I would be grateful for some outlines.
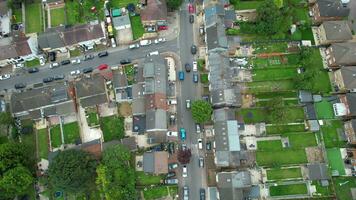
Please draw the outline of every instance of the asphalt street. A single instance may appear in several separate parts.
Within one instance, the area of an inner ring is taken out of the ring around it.
[[[189,99],[192,101],[201,98],[197,96],[198,92],[198,83],[193,83],[192,76],[193,72],[185,73],[185,80],[178,83],[177,87],[179,87],[180,94],[177,94],[178,100],[178,113],[177,113],[179,121],[178,122],[178,128],[184,127],[187,133],[187,138],[185,142],[192,152],[191,162],[187,165],[188,171],[188,177],[181,179],[180,183],[180,187],[187,186],[189,187],[189,199],[199,200],[199,190],[206,187],[205,170],[199,167],[198,162],[199,157],[205,155],[198,150],[197,139],[202,137],[196,133],[195,124],[190,110],[186,108],[186,100]],[[182,65],[180,69],[184,71],[183,66],[187,63],[192,64],[194,57],[191,53],[191,46],[194,42],[194,32],[193,25],[189,21],[189,14],[187,8],[187,0],[182,6],[179,13],[180,19],[179,23],[180,29],[179,33],[178,40],[179,53]]]
[[[87,61],[83,61],[79,64],[70,64],[58,67],[59,68],[50,69],[48,64],[39,68],[39,72],[30,74],[26,72],[27,68],[21,69],[19,73],[9,79],[0,81],[0,91],[14,89],[14,85],[17,83],[23,83],[29,86],[33,84],[40,83],[42,82],[44,78],[57,75],[65,75],[67,80],[69,78],[70,72],[77,69],[81,70],[88,67],[92,67],[94,69],[101,64],[107,64],[110,66],[116,66],[120,64],[121,59],[129,58],[132,60],[143,58],[149,53],[153,51],[166,52],[177,52],[177,39],[172,40],[158,44],[152,44],[148,46],[138,48],[133,50],[116,48],[116,49],[108,49],[109,55],[101,58],[97,57],[97,53],[93,54],[95,58]]]

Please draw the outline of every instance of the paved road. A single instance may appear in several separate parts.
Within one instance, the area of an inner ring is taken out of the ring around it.
[[[192,151],[192,155],[191,162],[187,165],[188,169],[188,177],[183,179],[180,183],[180,187],[187,186],[189,187],[189,199],[199,200],[199,192],[200,188],[205,187],[205,171],[198,166],[198,159],[201,153],[203,152],[199,152],[197,145],[198,134],[196,132],[195,124],[192,118],[191,112],[186,107],[185,101],[188,99],[194,100],[195,99],[199,99],[198,92],[198,84],[192,82],[192,76],[193,72],[187,73],[185,71],[185,80],[178,83],[180,94],[178,94],[178,117],[179,119],[178,124],[179,128],[184,127],[187,133],[187,138],[185,142]],[[179,24],[180,30],[178,40],[179,52],[181,60],[182,65],[180,69],[184,71],[183,67],[186,62],[192,64],[194,58],[190,50],[192,44],[194,40],[194,32],[192,24],[189,23],[189,14],[187,10],[187,0],[182,6],[179,14],[180,18]]]
[[[109,50],[109,54],[107,57],[99,58],[97,56],[92,60],[87,61],[83,61],[79,64],[75,65],[70,64],[53,69],[49,69],[49,65],[40,68],[40,71],[36,73],[30,74],[27,73],[25,67],[22,74],[21,72],[16,76],[14,76],[7,80],[0,81],[0,91],[5,89],[9,90],[14,88],[14,84],[19,83],[24,83],[28,85],[37,83],[41,83],[44,78],[51,76],[60,75],[64,74],[67,78],[72,70],[81,70],[87,67],[95,68],[99,65],[105,63],[111,66],[117,66],[120,62],[121,59],[127,58],[136,59],[143,58],[150,52],[158,50],[160,52],[166,52],[170,51],[173,52],[177,51],[177,40],[173,39],[164,43],[156,44],[151,44],[150,46],[144,47],[137,49],[132,50],[119,48]]]

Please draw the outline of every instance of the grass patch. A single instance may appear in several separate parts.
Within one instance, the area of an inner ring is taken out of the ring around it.
[[[270,196],[279,196],[290,195],[307,194],[308,192],[306,184],[302,183],[300,184],[284,185],[270,186],[269,190],[270,192]]]
[[[269,99],[280,96],[284,98],[295,98],[297,97],[297,93],[293,91],[280,91],[278,92],[264,92],[256,93],[254,94],[255,98],[260,99]]]
[[[298,99],[283,99],[284,106],[297,106],[299,102],[298,103]],[[271,101],[267,100],[262,100],[258,99],[255,105],[257,107],[265,107],[269,106],[269,102]]]
[[[131,16],[130,18],[132,30],[133,35],[133,39],[135,40],[143,36],[143,35],[145,31],[142,24],[140,16]]]
[[[26,67],[32,68],[30,67],[38,67],[40,64],[39,58],[38,60],[37,58],[30,61],[26,61],[26,63],[25,61]]]
[[[203,72],[205,72],[205,59],[198,59],[197,62],[198,67],[198,71]]]
[[[272,169],[267,170],[267,179],[270,180],[278,180],[289,179],[293,179],[302,178],[302,175],[301,168],[297,167],[299,168],[296,168]]]
[[[241,10],[254,9],[258,9],[256,8],[264,2],[262,1],[258,1],[254,0],[256,1],[236,1],[232,2],[235,10]]]
[[[99,125],[99,118],[97,113],[95,112],[94,112],[87,113],[87,117],[86,115],[87,119],[88,125],[92,127],[95,126]]]
[[[284,165],[299,164],[308,163],[307,158],[305,150],[299,150],[285,149],[281,151],[264,152],[266,151],[258,151],[256,154],[256,160],[259,166],[263,166],[278,167]]]
[[[339,200],[348,200],[352,199],[351,188],[356,188],[356,179],[353,177],[337,177],[333,179],[337,198]]]
[[[294,90],[295,88],[295,83],[291,80],[280,80],[276,81],[275,80],[271,81],[264,81],[252,82],[248,82],[247,84],[248,90],[247,88],[248,93],[268,92],[287,91]]]
[[[147,190],[145,191],[143,191],[144,197],[147,200],[152,200],[157,199],[159,198],[168,196],[168,190],[173,191],[175,190],[170,190],[170,187],[177,188],[176,186],[158,186],[160,187],[147,188]]]
[[[124,67],[124,71],[126,75],[128,83],[128,85],[130,85],[134,84],[135,80],[135,72],[133,64],[128,64],[130,65],[125,65]]]
[[[303,148],[307,147],[316,146],[317,144],[316,140],[315,135],[314,133],[292,133],[290,134],[286,134],[286,136],[288,136],[291,149],[292,148]]]
[[[200,76],[200,80],[202,84],[208,84],[209,82],[208,78],[208,74],[201,74]]]
[[[56,125],[50,128],[51,139],[51,142],[52,148],[56,148],[60,147],[62,143],[60,127],[59,125]]]
[[[271,68],[269,69],[254,69],[253,72],[253,81],[261,81],[274,80],[278,80],[291,79],[297,75],[297,69],[295,68]]]
[[[22,22],[22,9],[20,8],[16,9],[14,9],[12,10],[14,18],[12,20],[13,23],[18,23]]]
[[[100,120],[101,129],[102,129],[104,137],[104,141],[107,142],[115,139],[119,139],[118,140],[123,138],[125,134],[124,129],[124,117],[110,116],[108,117],[102,117]]]
[[[80,142],[79,127],[79,126],[77,122],[71,122],[73,123],[64,124],[63,127],[64,136],[64,140],[66,144],[75,144],[79,142]]]
[[[311,57],[313,58],[310,64],[310,66],[320,70],[320,71],[317,76],[318,77],[314,79],[313,87],[313,91],[315,92],[328,93],[331,91],[331,86],[329,77],[327,72],[324,70],[322,60],[319,49],[313,49]]]
[[[25,146],[26,144],[27,152],[29,152],[29,155],[27,155],[27,158],[32,161],[34,162],[32,163],[35,164],[36,158],[36,135],[33,133],[30,133],[26,134],[22,134],[21,136],[22,142]],[[31,171],[34,172],[35,172],[35,165],[34,165],[31,167]]]
[[[318,120],[319,119],[332,119],[334,118],[334,114],[332,104],[326,100],[325,99],[320,102],[315,103],[315,107]]]
[[[344,163],[342,159],[340,149],[338,148],[329,148],[331,149],[326,149],[327,153],[327,156],[331,170],[335,170],[339,172],[339,175],[345,175],[345,168]]]
[[[237,113],[242,116],[244,120],[244,122],[248,124],[261,122],[272,123],[276,123],[278,122],[273,122],[268,119],[268,114],[266,110],[267,109],[255,108],[249,108],[245,109],[242,109]],[[302,108],[300,107],[286,107],[282,109],[289,109],[289,114],[290,112],[289,118],[290,122],[294,122],[301,121],[304,119],[304,112]]]
[[[140,0],[111,0],[110,3],[112,8],[119,8],[126,7],[128,4],[133,3],[135,5],[137,5],[139,1]]]
[[[42,32],[43,28],[42,21],[41,8],[41,4],[39,3],[30,3],[32,4],[27,4],[25,5],[26,25],[25,30],[26,28],[26,33],[33,33]]]
[[[65,25],[65,20],[66,22],[65,15],[65,11],[63,7],[62,8],[52,9],[50,10],[51,20],[51,27],[56,27],[60,25]]]
[[[37,134],[38,136],[38,142],[39,152],[40,158],[48,159],[48,135],[46,127],[45,129],[39,129]]]
[[[312,186],[313,184],[316,188],[317,193],[321,195],[318,195],[318,196],[322,195],[320,196],[329,196],[333,195],[333,191],[332,190],[331,185],[327,186],[322,186],[319,181],[312,181]]]
[[[75,50],[70,50],[70,57],[76,57],[81,55],[81,53],[80,49],[76,48]]]
[[[250,63],[252,64],[254,69],[261,69],[270,68],[294,68],[298,67],[297,63],[293,63],[293,64],[289,62],[288,57],[286,58],[288,59],[280,59],[283,57],[270,57],[268,58],[254,58],[250,59]],[[296,54],[292,54],[290,55],[294,55]],[[297,59],[299,59],[298,57]]]
[[[146,174],[142,171],[137,171],[136,174],[136,179],[137,185],[141,185],[139,186],[145,185],[149,185],[160,184],[162,179],[165,177],[163,175],[159,176],[157,176]]]
[[[340,147],[344,147],[346,145],[346,141],[343,141],[339,135],[338,132],[338,130],[342,132],[343,127],[343,123],[341,121],[337,120],[327,120],[329,121],[324,120],[324,124],[325,125],[321,126],[321,131],[323,135],[324,143],[326,148]]]
[[[301,132],[305,131],[305,125],[303,124],[294,124],[292,125],[276,125],[266,126],[266,130],[267,134],[282,134],[288,132]]]
[[[255,54],[266,53],[286,52],[287,52],[288,48],[288,44],[285,42],[280,42],[278,43],[261,43],[253,45],[254,51],[253,53]]]
[[[281,151],[283,149],[282,145],[281,140],[269,140],[265,141],[257,141],[257,147],[259,151]]]
[[[66,10],[67,24],[70,25],[79,24],[87,22],[98,19],[104,19],[103,3],[101,1],[87,0],[86,1],[82,1],[83,3],[84,4],[80,5],[79,1],[66,1]],[[90,9],[95,5],[97,12],[93,13]]]

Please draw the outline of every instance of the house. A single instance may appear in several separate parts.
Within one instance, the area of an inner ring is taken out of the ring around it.
[[[225,26],[225,28],[232,28],[234,23],[236,20],[236,15],[234,10],[225,10],[224,7],[224,3],[222,2],[208,2],[210,3],[204,2],[204,11],[205,25],[208,27],[214,24],[216,24],[220,17],[221,18],[224,20],[223,23]]]
[[[78,99],[78,103],[84,108],[91,107],[106,103],[108,102],[108,99],[106,89],[106,84],[104,79],[100,74],[96,74],[90,77],[84,77],[78,81],[74,82],[75,86],[76,98]]]
[[[219,23],[217,23],[211,26],[207,27],[205,27],[205,39],[207,46],[207,50],[224,50],[228,48],[228,43],[227,38],[225,32],[225,28],[222,20],[219,20]]]
[[[352,119],[352,120],[345,121],[344,124],[345,135],[346,135],[348,143],[353,145],[356,144],[356,119]]]
[[[306,166],[308,177],[308,179],[313,181],[317,180],[318,181],[327,180],[331,179],[330,178],[328,170],[328,166],[324,163],[310,163]]]
[[[356,66],[348,66],[346,67],[342,67],[334,72],[334,82],[337,87],[337,90],[341,92],[356,92]]]
[[[123,68],[118,68],[117,70],[113,70],[112,73],[113,74],[112,81],[114,91],[115,95],[116,102],[121,102],[132,101],[132,86],[130,86],[128,85],[128,81],[126,75],[123,70]]]
[[[356,42],[351,42],[347,43],[335,43],[333,44],[325,50],[326,60],[329,67],[334,68],[338,68],[342,66],[349,66],[356,65]]]
[[[7,5],[7,1],[1,0],[0,1],[0,38],[4,37],[9,35],[11,31],[11,17],[10,10],[9,10]]]
[[[10,101],[10,109],[13,117],[22,119],[26,119],[39,120],[46,117],[57,116],[64,116],[69,115],[75,112],[74,102],[71,98],[68,87],[65,83],[59,83],[54,85],[53,85],[35,89],[29,90],[19,93],[12,93]]]
[[[351,176],[356,176],[356,149],[354,148],[347,148],[345,149],[341,149],[342,155],[343,160],[344,158],[345,171],[346,175]]]
[[[131,24],[130,20],[129,15],[121,15],[123,16],[113,17],[112,19],[113,25],[115,29],[119,31],[120,30],[127,29],[131,28]]]
[[[62,26],[54,28],[47,29],[44,33],[40,33],[38,37],[38,45],[41,50],[46,52],[53,51],[57,51],[66,52],[67,49],[72,50],[77,47],[81,47],[90,48],[97,44],[106,44],[106,39],[103,21],[102,23],[96,22],[98,23],[85,24],[77,25],[69,27]]]
[[[333,43],[336,43],[345,42],[349,40],[352,40],[352,31],[349,22],[345,20],[341,20],[343,21],[326,21],[321,24],[316,30],[317,30],[317,44],[320,45],[329,45]]]
[[[158,22],[159,23],[167,24],[167,10],[166,1],[164,0],[145,0],[145,3],[143,8],[142,9],[140,14],[142,23],[145,26],[156,26]]]
[[[217,182],[217,186],[220,199],[242,200],[247,199],[249,198],[248,194],[250,193],[251,185],[252,187],[251,179],[251,175],[249,171],[233,171],[231,172],[221,172],[217,173],[216,178]]]
[[[154,152],[145,152],[143,156],[143,169],[145,173],[156,174],[154,175],[164,174],[168,173],[168,152],[164,151],[156,151]]]
[[[314,4],[311,6],[311,10],[313,18],[313,22],[316,24],[319,24],[325,21],[340,20],[348,16],[350,12],[350,8],[346,6],[342,5],[342,1],[340,0],[316,0]]]
[[[340,101],[339,103],[335,103],[333,104],[333,108],[335,116],[340,117],[350,118],[351,117],[356,117],[356,93],[347,93],[343,95],[339,95],[339,99]]]
[[[309,91],[303,90],[299,90],[298,94],[299,102],[303,104],[306,103],[312,103],[313,101],[312,93]]]

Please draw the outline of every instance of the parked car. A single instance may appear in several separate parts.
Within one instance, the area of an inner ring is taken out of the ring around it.
[[[184,79],[184,72],[183,71],[179,71],[178,75],[179,79],[179,80],[183,81]]]
[[[205,26],[200,26],[199,31],[200,35],[204,35],[205,32],[204,27]]]
[[[204,158],[203,157],[199,157],[199,167],[202,168],[204,167]]]
[[[190,15],[189,17],[189,21],[190,23],[194,23],[194,15]]]
[[[152,51],[154,52],[149,52],[151,53],[147,54],[147,58],[148,57],[155,55],[159,55],[159,52],[157,51]]]
[[[191,105],[191,102],[188,98],[186,101],[186,109],[190,109]]]
[[[197,48],[196,45],[193,44],[191,47],[191,52],[194,56],[197,52]]]
[[[4,74],[0,76],[0,80],[5,80],[10,78],[11,77],[10,74]]]
[[[187,144],[183,143],[181,144],[181,148],[183,151],[187,150]]]
[[[72,76],[75,76],[80,74],[80,70],[74,70],[70,72],[71,77]]]
[[[186,63],[185,66],[185,71],[189,73],[191,70],[191,65],[188,63]]]
[[[75,64],[80,64],[81,62],[82,61],[78,58],[70,61],[72,62],[70,63]]]
[[[158,41],[161,42],[166,42],[166,38],[158,38]]]
[[[159,42],[158,38],[157,40],[156,38],[154,41],[154,44],[158,44]]]
[[[169,143],[168,146],[168,152],[171,154],[175,153],[175,147],[174,143]]]
[[[184,141],[186,138],[186,132],[184,128],[180,128],[180,136],[182,141]]]
[[[43,83],[48,83],[53,81],[55,79],[52,77],[48,77],[43,79]]]
[[[39,61],[41,66],[44,66],[46,61],[45,62],[45,58],[43,56],[39,56]]]
[[[88,68],[84,68],[83,71],[83,73],[87,74],[85,73],[91,73],[93,70],[93,68],[89,67]]]
[[[130,64],[131,63],[131,59],[122,59],[120,62],[121,66],[122,65]]]
[[[178,136],[178,132],[174,131],[168,131],[167,134],[167,136],[172,137],[177,137]]]
[[[69,60],[63,60],[62,62],[61,60],[61,65],[67,65],[71,63],[71,61]]]
[[[178,179],[174,178],[176,179],[165,179],[164,183],[167,184],[178,184]]]
[[[151,40],[141,40],[140,42],[140,46],[146,46],[151,44],[152,43]]]
[[[211,150],[211,141],[207,141],[206,144],[206,150]]]
[[[65,75],[61,74],[63,75],[58,75],[54,76],[54,80],[61,80],[65,78]]]
[[[184,177],[184,178],[188,176],[187,166],[185,164],[182,168],[182,177]]]
[[[201,129],[200,124],[197,123],[196,126],[196,131],[198,134],[201,133]]]
[[[177,175],[176,174],[175,172],[169,172],[166,176],[166,178],[171,178]]]
[[[201,138],[199,139],[198,140],[198,147],[199,149],[203,149],[203,142]]]
[[[189,188],[186,186],[184,186],[183,189],[183,200],[188,200],[189,198]]]
[[[18,83],[14,85],[15,89],[22,89],[26,87],[27,86],[23,83]]]
[[[205,190],[206,189],[202,188],[200,190],[200,200],[205,200],[206,199],[205,194]]]
[[[54,52],[49,52],[48,55],[50,61],[53,62],[56,60],[56,53]]]
[[[129,49],[136,49],[140,47],[141,46],[137,43],[135,44],[133,44],[129,45]]]
[[[28,73],[35,73],[39,71],[39,69],[35,67],[33,68],[28,69]]]
[[[167,102],[168,105],[176,105],[177,104],[177,100],[175,99],[169,99]]]
[[[91,54],[86,55],[84,57],[84,61],[90,60],[95,58],[94,57],[92,54]]]
[[[194,83],[198,83],[199,80],[198,75],[199,74],[195,73],[193,75],[193,81]]]
[[[24,67],[24,63],[17,63],[13,65],[14,67],[14,68],[18,69],[19,68],[23,68]]]
[[[178,167],[178,163],[169,163],[168,165],[168,169],[171,170],[176,169]]]
[[[108,69],[108,65],[106,64],[102,64],[98,66],[97,69],[101,70],[105,70]]]
[[[98,53],[98,57],[101,57],[99,58],[103,57],[108,56],[108,52],[106,51]]]
[[[50,64],[50,69],[56,68],[60,66],[59,63],[55,62],[54,62]]]
[[[193,70],[195,73],[198,69],[197,62],[195,61],[193,61]]]
[[[188,10],[190,14],[193,14],[195,12],[194,5],[192,4],[188,4]]]

